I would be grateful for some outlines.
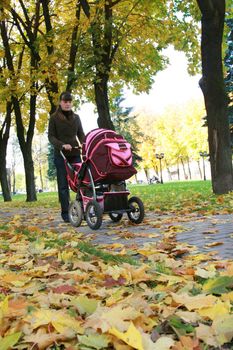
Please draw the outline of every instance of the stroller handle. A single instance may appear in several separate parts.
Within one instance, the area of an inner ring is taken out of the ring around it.
[[[82,149],[82,147],[78,146],[74,146],[76,147],[72,147],[72,150],[76,149],[77,151],[77,149],[81,151]],[[60,150],[60,153],[64,160],[66,160],[66,156],[64,154],[62,150]]]

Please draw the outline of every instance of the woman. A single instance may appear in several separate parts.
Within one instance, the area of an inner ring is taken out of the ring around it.
[[[63,92],[60,96],[60,100],[59,105],[55,113],[51,115],[49,122],[48,135],[50,143],[54,146],[54,161],[57,172],[57,179],[59,199],[61,206],[61,216],[64,222],[69,222],[68,216],[69,198],[69,188],[66,176],[66,171],[63,159],[59,151],[62,150],[68,161],[71,163],[81,162],[80,151],[77,147],[79,146],[77,139],[77,136],[81,145],[85,137],[79,116],[72,111],[72,95],[68,92]]]

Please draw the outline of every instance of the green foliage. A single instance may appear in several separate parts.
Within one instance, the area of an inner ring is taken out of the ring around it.
[[[12,2],[4,1],[9,5],[5,7],[6,17],[13,24],[10,33],[10,48],[13,55],[13,61],[15,68],[14,76],[9,70],[4,68],[4,80],[9,79],[10,84],[7,89],[19,98],[24,118],[23,122],[25,127],[29,125],[29,113],[30,95],[36,94],[39,102],[38,110],[39,118],[36,123],[36,127],[40,130],[44,130],[50,105],[47,96],[48,90],[52,102],[57,103],[58,91],[50,89],[57,84],[59,90],[65,90],[68,77],[72,80],[72,89],[77,93],[77,101],[90,100],[94,101],[93,84],[104,74],[109,81],[109,97],[114,99],[125,83],[134,87],[136,92],[149,91],[153,81],[153,76],[166,66],[167,58],[163,56],[162,49],[171,44],[180,50],[185,51],[189,59],[191,72],[197,66],[198,48],[198,21],[196,7],[188,1],[177,1],[173,4],[159,0],[152,2],[147,0],[139,1],[115,1],[111,9],[106,1],[89,2],[90,18],[86,16],[82,8],[73,0],[68,3],[64,0],[57,2],[45,2],[48,6],[45,13],[43,2],[26,1],[18,2],[14,0]],[[72,71],[70,51],[73,44],[76,48]],[[8,91],[0,91],[3,100]],[[0,58],[4,56],[4,51],[0,50]]]

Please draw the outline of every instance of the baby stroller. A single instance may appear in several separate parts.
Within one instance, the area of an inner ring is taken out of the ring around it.
[[[77,227],[81,225],[82,220],[85,219],[89,227],[94,230],[101,227],[103,214],[107,213],[114,222],[120,221],[125,212],[132,223],[138,224],[141,223],[144,217],[144,206],[141,200],[137,197],[132,197],[128,199],[130,192],[127,190],[125,181],[138,172],[132,165],[132,156],[130,144],[121,136],[112,130],[102,129],[94,129],[86,135],[82,148],[82,163],[78,163],[70,164],[61,150],[61,155],[63,156],[66,168],[68,182],[71,190],[77,193],[76,198],[70,205],[68,213],[70,222],[73,226]]]

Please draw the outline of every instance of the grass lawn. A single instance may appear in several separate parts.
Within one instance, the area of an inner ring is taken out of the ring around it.
[[[129,185],[129,189],[132,195],[139,196],[144,203],[146,210],[150,210],[158,212],[176,212],[181,214],[184,213],[199,212],[202,214],[229,213],[233,213],[233,193],[219,196],[212,194],[211,181],[181,181],[179,182],[171,182],[162,184],[142,185]],[[25,203],[25,195],[14,195],[12,202],[4,203],[4,207],[40,207],[57,208],[59,207],[57,193],[55,192],[37,193],[38,202]],[[71,192],[71,197],[75,199],[75,194]],[[2,196],[0,196],[0,202],[4,202]]]
[[[171,212],[187,213],[197,211],[203,214],[213,213],[212,214],[223,212],[226,213],[233,213],[233,192],[226,195],[218,196],[212,193],[211,181],[181,181],[179,182],[171,182],[163,184],[143,185],[132,186],[131,190],[133,194],[141,197],[147,209],[152,210],[166,212]]]

